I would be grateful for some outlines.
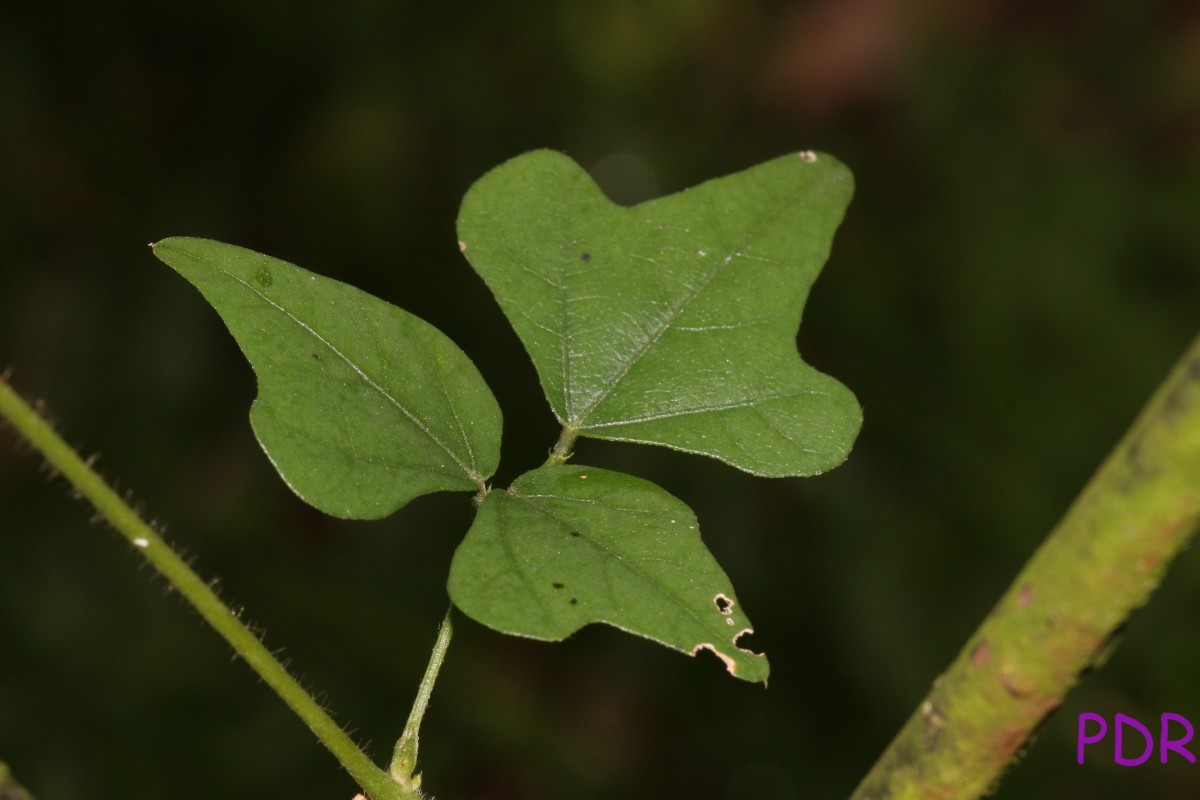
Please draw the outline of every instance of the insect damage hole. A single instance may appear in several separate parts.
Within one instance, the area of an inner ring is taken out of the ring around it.
[[[734,647],[743,652],[753,655],[759,656],[763,654],[752,649],[750,644],[746,641],[747,637],[753,635],[754,631],[752,628],[744,628],[734,635],[732,639],[732,643]]]
[[[723,662],[729,674],[736,675],[736,663],[733,658],[719,651],[715,646],[710,643],[699,643],[691,650],[690,655],[694,657],[704,649],[712,653]]]
[[[724,615],[731,615],[735,603],[728,596],[722,593],[718,593],[714,598],[714,603],[718,611]]]

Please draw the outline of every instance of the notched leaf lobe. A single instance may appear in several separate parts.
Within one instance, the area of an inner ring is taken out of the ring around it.
[[[806,297],[828,254],[832,237],[852,193],[851,174],[833,157],[809,153],[787,156],[667,197],[626,208],[611,203],[581,167],[562,154],[540,150],[514,159],[484,176],[468,192],[459,215],[459,235],[473,244],[465,255],[491,289],[532,358],[553,411],[565,427],[583,436],[656,444],[714,457],[757,475],[811,475],[830,469],[845,459],[861,424],[861,412],[852,394],[837,381],[807,366],[796,351],[795,339]]]
[[[765,657],[737,647],[734,640],[750,628],[744,617],[734,611],[735,597],[729,580],[701,541],[693,513],[684,504],[651,482],[602,469],[563,465],[539,468],[518,478],[509,490],[491,492],[453,560],[449,585],[451,598],[467,615],[502,632],[559,641],[591,622],[603,622],[693,655],[705,648],[718,654],[734,676],[751,681],[765,681],[769,668]],[[570,601],[563,604],[561,589],[570,586]]]

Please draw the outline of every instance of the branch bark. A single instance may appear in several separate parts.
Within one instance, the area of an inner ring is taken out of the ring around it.
[[[0,377],[0,420],[9,422],[84,499],[151,564],[313,732],[363,789],[369,791],[375,800],[416,800],[420,795],[397,785],[388,774],[375,765],[326,711],[287,670],[258,637],[172,547],[119,495],[54,430],[50,424]]]
[[[990,791],[1048,713],[1052,711],[1086,671],[1096,665],[1132,612],[1144,604],[1160,583],[1169,564],[1200,526],[1200,337],[1189,348],[1130,429],[1004,595],[855,791],[851,800],[978,798]]]

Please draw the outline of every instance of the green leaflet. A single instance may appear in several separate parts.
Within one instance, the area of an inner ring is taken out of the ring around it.
[[[467,192],[457,226],[466,257],[490,287],[531,356],[552,409],[565,428],[590,437],[658,444],[710,456],[762,476],[812,475],[843,462],[861,426],[861,410],[848,388],[804,364],[794,341],[807,294],[828,255],[831,239],[852,193],[852,175],[835,158],[821,154],[795,154],[628,209],[611,203],[582,169],[565,155],[541,150],[515,158],[486,174]]]
[[[383,517],[419,495],[440,490],[479,491],[498,465],[501,417],[497,403],[474,365],[450,339],[426,322],[360,290],[282,261],[241,248],[203,239],[171,238],[154,245],[154,254],[195,285],[220,314],[256,372],[259,392],[250,415],[256,437],[287,484],[305,501],[331,515],[350,518]]]
[[[767,658],[737,647],[735,640],[752,628],[739,606],[727,576],[701,541],[695,516],[686,505],[649,481],[606,470],[571,465],[543,467],[520,476],[507,491],[498,490],[488,493],[470,530],[453,559],[448,588],[455,604],[474,619],[502,632],[559,641],[591,622],[604,622],[693,655],[705,648],[716,654],[734,676],[757,683],[767,680]]]

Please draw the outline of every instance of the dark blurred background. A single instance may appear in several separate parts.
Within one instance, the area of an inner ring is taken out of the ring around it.
[[[145,244],[173,234],[213,237],[257,249],[362,287],[431,321],[464,347],[492,386],[507,417],[501,484],[542,460],[558,432],[518,340],[457,250],[454,221],[461,194],[485,170],[529,148],[557,147],[588,167],[615,200],[635,203],[802,148],[832,151],[855,170],[858,194],[805,314],[801,353],[857,392],[867,421],[849,462],[819,479],[765,481],[671,450],[584,441],[576,458],[653,479],[690,504],[758,629],[753,642],[773,659],[769,690],[729,679],[714,658],[691,659],[608,628],[590,627],[562,645],[507,638],[462,619],[428,717],[421,747],[427,787],[439,798],[690,798],[730,800],[846,797],[1067,505],[1200,326],[1200,7],[1190,2],[615,0],[479,4],[355,1],[317,6],[272,2],[38,4],[10,0],[0,7],[0,358],[23,394],[45,400],[71,441],[103,455],[99,463],[247,613],[382,761],[400,731],[445,606],[447,564],[471,517],[466,496],[428,496],[380,523],[325,519],[290,495],[256,445],[246,420],[254,377],[215,314],[189,285],[152,258]],[[351,798],[356,788],[307,731],[113,533],[100,527],[0,431],[0,755],[40,799]],[[1073,733],[1078,712],[1200,715],[1200,552],[1185,553],[1154,602],[1134,619],[1111,661],[1073,693],[999,791],[998,798],[1193,798],[1199,766],[1119,768],[1100,755],[1077,767]]]

